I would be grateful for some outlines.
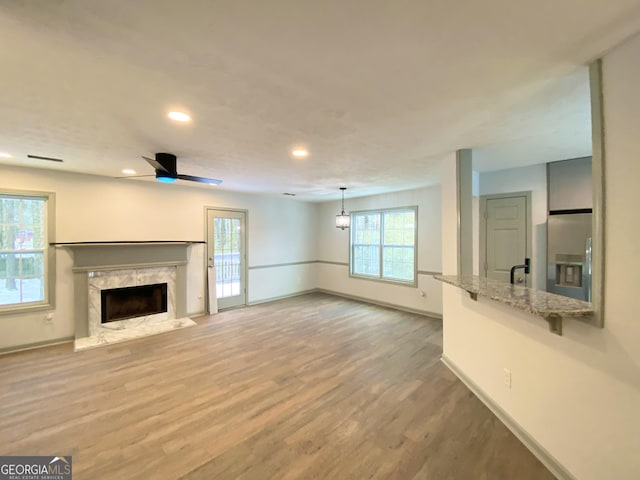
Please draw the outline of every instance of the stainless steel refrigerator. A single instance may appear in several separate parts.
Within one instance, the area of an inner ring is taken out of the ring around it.
[[[591,254],[592,214],[587,210],[568,210],[561,212],[551,212],[548,218],[547,273],[547,291],[552,293],[587,301],[591,301]]]

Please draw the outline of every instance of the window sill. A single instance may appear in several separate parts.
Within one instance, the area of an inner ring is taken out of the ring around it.
[[[350,273],[349,276],[351,278],[371,281],[389,284],[393,285],[409,287],[416,288],[417,286],[417,280],[411,281],[394,280],[377,277],[362,275],[354,274]]]
[[[47,302],[33,302],[35,303],[23,304],[13,304],[4,306],[0,306],[0,316],[7,315],[21,314],[55,309],[53,303]]]

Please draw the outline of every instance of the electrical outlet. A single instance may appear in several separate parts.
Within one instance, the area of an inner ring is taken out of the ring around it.
[[[511,387],[511,371],[506,368],[504,368],[503,371],[503,378],[505,386],[510,389]]]

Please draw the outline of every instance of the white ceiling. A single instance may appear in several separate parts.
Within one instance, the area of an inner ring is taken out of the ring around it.
[[[162,151],[179,155],[179,172],[224,179],[221,189],[271,193],[294,192],[302,199],[320,201],[339,197],[338,186],[349,186],[351,196],[412,188],[437,181],[439,158],[457,148],[476,148],[479,169],[487,170],[588,155],[590,151],[588,80],[584,65],[640,29],[640,0],[422,0],[222,1],[200,0],[0,0],[0,63],[3,91],[0,101],[0,149],[15,156],[1,162],[118,177],[124,167],[152,173],[140,156]],[[191,125],[176,125],[165,118],[169,109],[187,110],[194,117]],[[309,147],[312,156],[304,160],[291,159],[290,148],[301,144]],[[65,158],[64,165],[26,159],[27,154]]]

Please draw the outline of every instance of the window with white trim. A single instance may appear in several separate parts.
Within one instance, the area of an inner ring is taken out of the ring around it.
[[[359,212],[351,212],[350,261],[350,274],[354,276],[402,283],[415,284],[416,280],[417,208],[417,207],[401,208]]]
[[[49,218],[52,194],[18,193],[0,192],[0,311],[50,306],[50,251],[49,242],[54,240],[50,238]]]

